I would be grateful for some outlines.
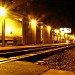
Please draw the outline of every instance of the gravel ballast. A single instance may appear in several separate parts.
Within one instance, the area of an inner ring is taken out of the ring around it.
[[[38,65],[45,66],[46,66],[50,69],[55,69],[59,70],[70,71],[75,72],[75,48],[71,48],[73,49],[69,49],[57,54],[51,56],[42,60],[42,63],[41,61],[39,62],[38,60]],[[43,61],[44,61],[44,62],[43,63]]]

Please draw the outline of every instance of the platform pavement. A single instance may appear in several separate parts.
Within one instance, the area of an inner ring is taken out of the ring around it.
[[[15,62],[10,62],[2,64],[0,64],[0,75],[75,75],[75,73],[67,71],[58,70],[52,69],[48,70],[50,69],[46,66],[42,66],[34,64],[30,62],[22,61],[13,61]]]
[[[39,75],[47,70],[49,69],[47,67],[43,67],[39,65],[36,65],[30,62],[20,61],[13,61],[15,62],[10,62],[2,64],[0,64],[0,75]]]
[[[73,72],[68,71],[64,71],[60,70],[51,69],[49,70],[46,72],[45,72],[42,74],[40,75],[75,75],[75,73]]]
[[[61,44],[62,45],[63,44],[67,44],[65,43],[57,43],[53,44],[37,44],[35,45],[33,44],[21,46],[6,46],[4,47],[0,46],[0,51],[3,50],[7,50],[16,49],[25,48],[29,48],[38,47],[45,46],[49,46]]]
[[[54,44],[35,44],[37,45],[32,44],[30,45],[18,46],[6,46],[4,47],[0,46],[0,50],[7,50],[8,48],[8,50],[12,49],[16,49],[25,48],[30,48],[43,46],[49,46]]]

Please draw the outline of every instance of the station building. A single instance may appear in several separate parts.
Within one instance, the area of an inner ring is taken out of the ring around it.
[[[47,44],[51,43],[51,36],[50,38],[51,35],[49,26],[44,26],[46,25],[40,24],[38,23],[34,25],[35,24],[31,24],[30,20],[23,18],[14,18],[16,17],[13,18],[9,17],[5,17],[5,41],[13,41],[15,37],[16,39],[18,37],[19,38],[20,37],[22,39],[20,43],[24,44],[22,45],[36,44]],[[0,44],[2,40],[2,18],[0,18]]]

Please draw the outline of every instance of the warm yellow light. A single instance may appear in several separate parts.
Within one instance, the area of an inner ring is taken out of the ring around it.
[[[50,32],[51,28],[50,25],[49,27],[48,25],[47,28]]]
[[[69,43],[69,40],[66,40],[66,43]]]
[[[75,36],[74,39],[75,41]]]
[[[6,10],[2,7],[0,7],[0,16],[5,16],[6,14]]]
[[[54,32],[58,34],[59,32],[59,30],[58,29],[53,30],[56,31]]]
[[[19,21],[22,21],[22,18],[19,18]]]
[[[64,32],[61,32],[61,36],[64,36]]]
[[[65,34],[66,37],[69,35]]]
[[[70,36],[71,40],[73,37],[71,34]]]
[[[41,29],[43,29],[43,26],[41,26]]]
[[[35,25],[36,27],[36,20],[32,19],[31,21],[31,25]]]
[[[67,34],[64,35],[67,36]]]
[[[7,34],[11,34],[12,30],[12,28],[10,27],[6,27],[6,32]]]
[[[74,34],[73,35],[74,37]]]

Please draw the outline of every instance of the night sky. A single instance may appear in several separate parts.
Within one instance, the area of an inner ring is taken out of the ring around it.
[[[47,24],[51,24],[51,26],[56,28],[63,27],[71,27],[72,29],[72,33],[75,33],[75,1],[73,0],[68,1],[64,0],[55,0],[57,1],[53,0],[34,0],[33,4],[32,2],[32,7],[35,13],[35,15],[40,14],[41,14],[40,17],[44,15],[45,17],[40,21],[42,21]]]

